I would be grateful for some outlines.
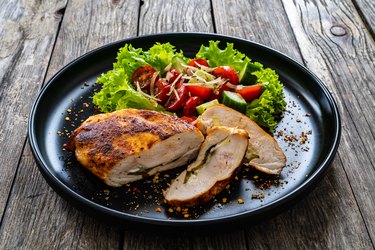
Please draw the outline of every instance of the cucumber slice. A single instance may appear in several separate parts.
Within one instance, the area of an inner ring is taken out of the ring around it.
[[[245,114],[246,113],[247,103],[242,96],[237,93],[228,91],[224,91],[222,94],[222,96],[221,103],[240,112]]]
[[[218,103],[220,102],[216,99],[213,100],[205,103],[204,103],[196,107],[196,109],[199,115],[200,115],[208,108],[212,106],[220,104]]]
[[[240,71],[239,76],[240,84],[243,85],[247,86],[251,85],[256,84],[258,79],[257,78],[256,76],[251,73],[262,69],[262,64],[255,62],[248,62],[244,68]]]

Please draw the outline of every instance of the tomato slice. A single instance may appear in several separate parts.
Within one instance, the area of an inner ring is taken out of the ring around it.
[[[136,89],[138,84],[142,90],[149,90],[150,85],[154,74],[156,72],[154,68],[151,66],[149,65],[145,65],[140,67],[135,70],[132,76],[132,83],[135,87]]]
[[[166,74],[167,77],[167,74],[171,74],[171,75],[168,80],[168,83],[171,84],[175,82],[178,77],[180,77],[180,79],[178,82],[181,82],[182,77],[181,79],[180,74],[181,76],[181,73],[173,68],[171,68]]]
[[[183,111],[183,115],[188,117],[197,116],[198,116],[198,111],[197,113],[196,107],[204,103],[204,100],[201,98],[197,96],[193,96],[189,98],[188,98],[185,104]]]
[[[190,92],[190,96],[197,96],[201,98],[206,101],[207,100],[209,100],[213,93],[213,90],[209,88],[201,86],[187,85],[189,86],[186,86],[189,92]]]
[[[187,121],[191,123],[193,123],[196,119],[196,117],[192,116],[190,117],[186,116],[182,116],[180,119]]]
[[[195,58],[197,59],[192,59],[188,64],[188,66],[197,67],[199,67],[199,65],[207,66],[207,67],[209,66],[207,61],[201,58]]]
[[[165,103],[165,108],[169,111],[174,111],[174,112],[179,110],[182,108],[189,96],[189,93],[185,85],[181,84],[178,84],[176,85],[177,89],[177,97],[175,91],[173,91],[166,104]]]
[[[160,78],[155,84],[155,90],[154,88],[155,97],[159,99],[161,101],[158,101],[159,104],[164,105],[167,101],[169,97],[168,94],[170,90],[170,85],[164,81],[163,82]]]
[[[262,91],[262,85],[256,84],[258,85],[244,86],[238,86],[238,87],[235,91],[239,94],[248,102],[250,102],[257,98],[261,95]]]
[[[212,74],[217,77],[221,77],[228,80],[231,84],[238,85],[239,83],[239,77],[237,72],[232,68],[228,66],[219,66],[221,67],[217,67],[213,70]]]

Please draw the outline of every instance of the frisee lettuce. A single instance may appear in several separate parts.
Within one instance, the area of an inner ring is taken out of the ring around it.
[[[131,44],[127,44],[118,51],[117,60],[114,64],[113,69],[102,75],[97,81],[101,86],[101,90],[95,93],[93,97],[94,104],[103,112],[111,112],[115,110],[129,108],[149,109],[154,110],[164,111],[164,108],[134,89],[131,83],[131,78],[134,71],[139,67],[145,65],[152,65],[157,71],[162,72],[167,65],[171,64],[175,67],[176,61],[181,68],[181,64],[187,64],[190,59],[184,56],[182,51],[177,52],[174,46],[169,43],[157,43],[146,51],[140,48],[134,48]],[[264,68],[263,65],[257,62],[252,62],[249,57],[235,49],[233,43],[227,43],[225,48],[221,49],[219,46],[220,41],[209,41],[208,46],[202,45],[195,58],[201,58],[206,59],[209,63],[210,67],[225,66],[229,66],[236,70],[244,81],[241,80],[241,84],[246,84],[263,83],[263,91],[260,97],[247,105],[246,115],[270,132],[274,132],[277,122],[277,118],[285,108],[286,104],[283,94],[283,86],[280,82],[277,73],[269,68]]]

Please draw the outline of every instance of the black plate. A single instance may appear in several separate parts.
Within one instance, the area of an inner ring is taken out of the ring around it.
[[[88,213],[111,223],[126,225],[130,222],[160,226],[203,226],[231,222],[254,221],[274,214],[298,200],[317,183],[333,159],[339,143],[340,133],[340,121],[338,111],[334,101],[328,90],[318,78],[303,66],[286,56],[268,47],[241,39],[213,34],[191,33],[172,33],[146,36],[128,39],[110,44],[92,51],[78,58],[59,71],[44,87],[37,98],[31,112],[29,123],[29,135],[31,147],[40,170],[50,185],[61,195]],[[117,189],[108,187],[78,164],[72,154],[64,150],[63,146],[72,130],[80,124],[82,120],[95,113],[90,97],[97,87],[95,83],[98,76],[111,68],[119,48],[129,42],[135,47],[148,48],[156,42],[169,42],[185,52],[186,56],[193,57],[202,43],[207,45],[209,40],[220,40],[222,46],[227,42],[234,43],[235,48],[252,58],[277,71],[285,88],[285,96],[288,103],[284,118],[279,123],[275,136],[287,156],[287,165],[279,178],[267,176],[245,167],[230,186],[213,201],[203,206],[185,211],[177,211],[164,205],[161,191],[179,170],[160,174],[158,179],[152,177]],[[308,138],[303,144],[302,137]]]

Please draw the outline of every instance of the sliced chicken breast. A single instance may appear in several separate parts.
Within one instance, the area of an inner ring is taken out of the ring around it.
[[[275,139],[271,135],[266,132],[248,117],[224,105],[216,105],[207,109],[197,120],[197,126],[205,135],[209,129],[215,126],[223,126],[234,127],[244,129],[249,133],[249,142],[247,151],[245,156],[246,160],[245,164],[253,167],[260,171],[269,174],[280,174],[283,168],[286,164],[286,157]]]
[[[194,126],[187,122],[175,117],[155,111],[132,109],[125,109],[111,113],[94,115],[90,117],[78,128],[73,133],[67,145],[67,149],[74,150],[77,160],[94,174],[103,180],[107,185],[117,187],[163,171],[181,166],[187,164],[196,158],[200,147],[204,139],[202,133]]]
[[[248,146],[248,135],[245,130],[218,126],[209,130],[206,138],[201,147],[196,161],[192,163],[175,179],[164,193],[164,197],[167,203],[174,206],[189,207],[206,203],[219,193],[229,184],[241,165]]]

